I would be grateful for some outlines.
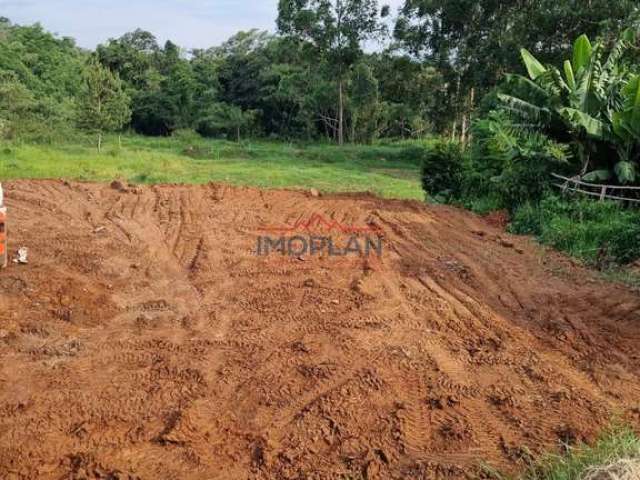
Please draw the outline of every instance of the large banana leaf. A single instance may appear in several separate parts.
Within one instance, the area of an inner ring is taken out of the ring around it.
[[[625,142],[631,142],[633,141],[640,142],[640,76],[635,75],[622,90],[623,106],[621,110],[614,113],[612,123],[614,133]]]
[[[597,140],[605,140],[609,135],[609,127],[603,122],[582,111],[572,108],[566,107],[558,110],[561,116],[570,127],[572,130],[577,131],[583,130],[590,137]]]
[[[604,103],[600,100],[603,96],[599,93],[602,89],[600,84],[600,79],[597,73],[600,70],[597,62],[591,62],[585,68],[581,68],[576,78],[576,88],[572,93],[570,97],[570,106],[588,114],[593,115],[601,111]]]
[[[547,71],[547,69],[527,50],[523,48],[521,51],[521,55],[527,69],[529,75],[532,80],[536,80],[540,75]]]
[[[537,123],[547,120],[549,117],[551,112],[546,108],[538,106],[519,98],[510,95],[502,94],[498,94],[498,97],[504,107],[511,112],[515,114],[521,119]]]
[[[553,95],[553,92],[548,91],[537,83],[524,76],[515,74],[506,74],[506,84],[508,87],[509,92],[517,91],[517,94],[526,97],[527,100],[538,104],[547,103]]]
[[[563,78],[560,72],[556,67],[551,66],[548,68],[548,72],[539,77],[540,80],[544,79],[548,76],[552,84],[550,89],[558,94],[562,91],[572,93],[570,88]]]
[[[612,177],[611,171],[606,169],[601,169],[586,173],[581,179],[587,182],[600,182],[609,181]]]
[[[621,35],[612,48],[604,65],[605,71],[612,72],[619,66],[620,60],[629,47],[635,40],[636,34],[633,29],[626,29]]]
[[[640,131],[640,76],[637,75],[633,77],[623,89],[624,105],[624,112],[627,119],[633,126],[635,129]]]
[[[571,91],[575,91],[576,89],[576,84],[575,77],[572,66],[571,62],[567,59],[564,63],[564,69],[566,80],[566,82],[568,86]]]
[[[587,68],[591,64],[592,50],[592,46],[587,36],[583,34],[574,42],[572,63],[573,71],[577,74],[579,74],[581,69]]]

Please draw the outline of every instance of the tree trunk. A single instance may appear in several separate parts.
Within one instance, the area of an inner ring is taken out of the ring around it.
[[[342,146],[344,143],[344,110],[343,87],[343,80],[341,74],[338,81],[339,87],[339,106],[338,111],[338,144]]]
[[[455,97],[453,105],[454,109],[454,119],[452,128],[451,139],[453,141],[457,140],[458,121],[460,113],[460,101],[461,77],[458,73],[456,83]]]
[[[461,139],[461,144],[465,147],[470,142],[471,138],[470,130],[471,128],[471,115],[473,111],[474,107],[475,99],[475,89],[472,87],[469,92],[469,96],[467,101],[465,102],[463,118],[462,119]]]
[[[464,146],[466,145],[467,134],[468,126],[468,112],[464,112],[466,113],[463,113],[461,127],[460,143]]]
[[[351,143],[356,143],[356,126],[357,116],[352,115],[351,118]]]
[[[122,147],[121,134],[118,134],[118,142],[119,148],[121,151]]]
[[[466,143],[470,143],[472,139],[471,128],[471,115],[474,110],[475,106],[475,89],[473,86],[470,90],[469,99],[468,113],[469,123],[469,128],[466,137]]]
[[[102,143],[102,132],[98,133],[98,142],[97,146],[98,150],[98,153],[101,153]]]
[[[240,143],[241,141],[241,133],[239,125],[237,128],[237,143]]]

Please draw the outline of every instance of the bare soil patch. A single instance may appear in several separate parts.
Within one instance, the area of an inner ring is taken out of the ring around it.
[[[29,247],[29,262],[0,272],[0,478],[56,478],[222,479],[461,478],[479,474],[481,461],[515,473],[527,451],[537,454],[568,441],[591,440],[616,414],[640,427],[640,296],[624,287],[603,283],[559,255],[545,254],[529,240],[508,235],[482,218],[449,207],[428,207],[418,202],[382,200],[368,195],[312,196],[305,192],[269,191],[220,185],[133,187],[51,181],[19,181],[6,184],[11,248]],[[375,225],[385,238],[382,259],[307,256],[303,258],[254,255],[256,240],[264,226],[299,224],[315,214],[343,225]]]

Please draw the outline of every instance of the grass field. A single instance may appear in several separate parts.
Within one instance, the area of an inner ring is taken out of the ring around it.
[[[238,185],[248,185],[271,188],[314,188],[327,192],[354,191],[369,191],[388,198],[423,199],[424,195],[420,187],[418,161],[412,157],[410,143],[385,146],[346,146],[341,148],[331,145],[298,145],[279,142],[249,141],[238,143],[216,140],[207,140],[187,135],[179,135],[171,138],[149,138],[137,136],[124,136],[121,148],[116,137],[108,137],[100,155],[88,139],[75,140],[71,143],[54,145],[4,144],[0,145],[0,179],[37,178],[63,178],[81,180],[109,181],[116,178],[135,183],[206,183],[210,181],[220,181]]]

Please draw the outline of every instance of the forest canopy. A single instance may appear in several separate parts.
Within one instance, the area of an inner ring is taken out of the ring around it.
[[[170,41],[160,44],[153,33],[138,29],[109,40],[91,52],[78,48],[72,38],[54,36],[39,25],[15,25],[7,18],[0,19],[0,126],[3,136],[48,139],[77,127],[101,125],[113,130],[129,129],[147,135],[168,135],[179,129],[193,129],[205,136],[237,139],[247,136],[289,139],[345,141],[367,143],[379,138],[417,138],[432,134],[445,134],[465,141],[470,132],[471,118],[487,92],[499,84],[507,72],[524,73],[518,49],[525,46],[544,63],[559,63],[580,33],[610,41],[634,13],[634,2],[629,0],[558,1],[509,1],[407,0],[397,13],[375,0],[280,0],[276,33],[253,30],[238,33],[221,45],[189,51]],[[96,63],[109,70],[102,85],[104,95],[127,102],[113,117],[87,122],[87,81],[95,79]]]

